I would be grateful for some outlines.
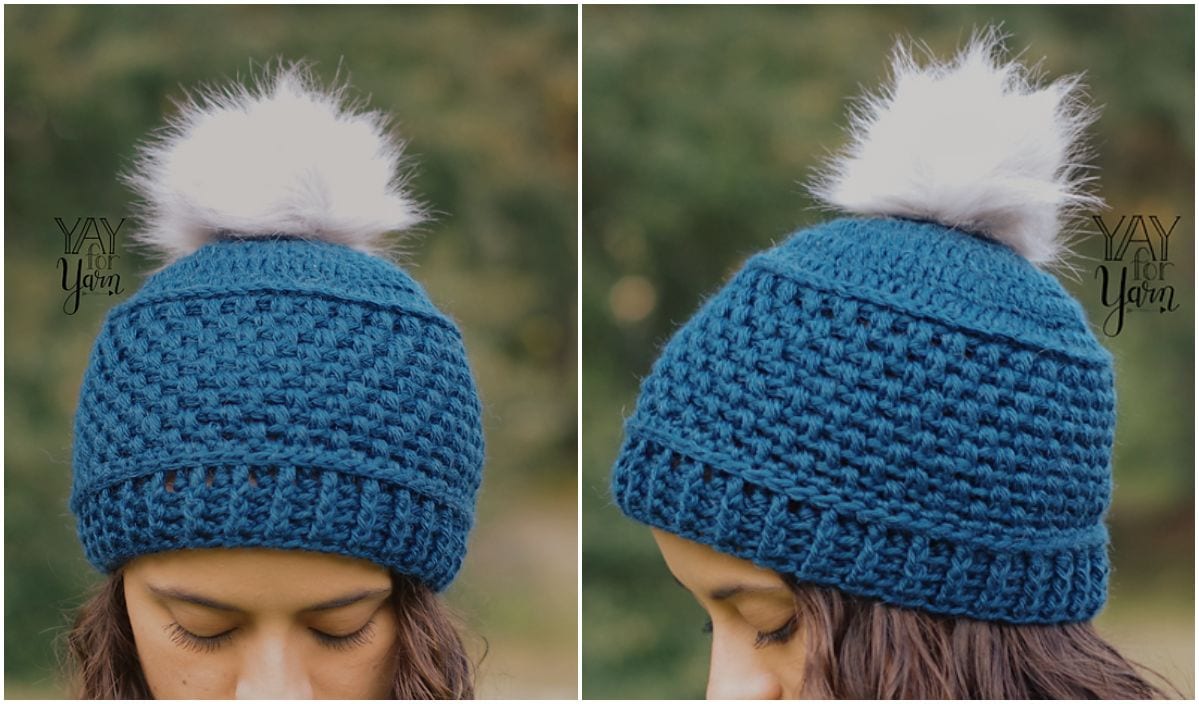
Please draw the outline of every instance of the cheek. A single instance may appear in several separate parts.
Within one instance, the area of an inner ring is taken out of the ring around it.
[[[138,656],[144,676],[154,698],[160,699],[224,698],[232,693],[235,674],[232,660],[218,651],[211,653],[194,652],[178,645],[171,640],[167,627],[170,622],[132,608],[129,614]]]
[[[771,666],[781,686],[785,698],[792,699],[800,699],[802,694],[804,674],[806,667],[806,650],[802,643],[802,638],[797,635],[787,642],[776,646],[771,655],[772,661]]]

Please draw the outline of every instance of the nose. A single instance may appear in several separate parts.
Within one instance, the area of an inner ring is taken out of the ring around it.
[[[313,699],[313,692],[299,650],[293,644],[289,645],[286,634],[264,634],[248,645],[236,689],[236,699]]]
[[[708,683],[706,695],[707,699],[782,699],[782,689],[780,681],[764,661],[763,651],[754,648],[752,639],[732,633],[725,633],[718,627],[714,627]]]

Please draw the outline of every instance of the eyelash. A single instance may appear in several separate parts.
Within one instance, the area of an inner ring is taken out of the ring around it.
[[[795,631],[798,623],[796,616],[792,616],[782,627],[770,632],[759,632],[755,640],[755,648],[760,648],[768,645],[785,643],[791,638]]]
[[[202,652],[212,652],[223,645],[232,638],[235,628],[214,636],[201,636],[190,632],[176,622],[172,622],[167,627],[172,641],[181,646]],[[374,628],[374,619],[366,623],[363,627],[352,633],[344,636],[334,636],[312,629],[313,634],[322,645],[339,650],[344,650],[363,645],[369,641]]]
[[[188,631],[176,622],[171,622],[167,627],[171,640],[180,646],[203,652],[210,652],[215,650],[232,638],[233,629],[214,636],[199,636]]]
[[[784,625],[774,631],[766,632],[758,632],[755,641],[754,648],[760,648],[768,645],[785,643],[791,638],[795,631],[798,623],[796,617],[792,616]],[[704,634],[711,634],[713,629],[712,620],[706,620],[701,629]]]
[[[332,636],[313,629],[313,633],[322,644],[340,650],[344,650],[363,645],[370,641],[374,626],[374,620],[372,619],[366,623],[363,627],[352,633],[342,636]]]

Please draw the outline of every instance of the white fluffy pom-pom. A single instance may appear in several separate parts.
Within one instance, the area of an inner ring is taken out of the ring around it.
[[[850,113],[850,143],[819,170],[809,190],[823,204],[854,214],[929,220],[1001,241],[1037,265],[1063,264],[1068,245],[1062,231],[1069,220],[1082,211],[1105,206],[1102,200],[1088,191],[1095,178],[1087,173],[1084,131],[1097,118],[1097,110],[1086,104],[1081,74],[1063,77],[1047,85],[1039,85],[1036,67],[1029,69],[1014,61],[1002,61],[1004,36],[993,28],[974,34],[964,49],[949,63],[930,60],[921,67],[901,41],[893,52],[890,84],[859,99]]]
[[[120,176],[141,198],[142,224],[132,239],[166,260],[162,267],[220,237],[250,237],[283,234],[338,243],[373,254],[389,252],[383,235],[412,227],[423,219],[423,209],[406,193],[401,172],[403,144],[390,135],[388,115],[347,102],[345,85],[328,89],[318,87],[306,62],[285,63],[281,60],[248,86],[240,83],[217,87],[203,87],[176,104],[179,112],[139,147],[132,168]]]

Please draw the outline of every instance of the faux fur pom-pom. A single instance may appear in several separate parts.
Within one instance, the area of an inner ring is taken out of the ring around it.
[[[220,237],[251,237],[283,234],[340,243],[375,255],[388,251],[384,235],[412,227],[423,219],[423,208],[406,193],[401,171],[403,145],[389,133],[387,114],[347,101],[345,85],[328,89],[319,87],[305,61],[286,64],[280,60],[248,85],[238,82],[216,87],[205,86],[176,103],[177,111],[164,126],[139,146],[132,168],[120,176],[141,198],[141,227],[132,238],[164,259],[162,267]]]
[[[1097,110],[1087,105],[1081,74],[1067,76],[1041,86],[1037,68],[1003,60],[1003,35],[993,28],[974,34],[964,49],[950,62],[929,61],[921,66],[901,41],[893,51],[890,82],[877,92],[861,97],[850,112],[849,145],[825,164],[808,188],[819,201],[838,210],[860,215],[908,217],[933,221],[1001,241],[1037,265],[1050,266],[1061,263],[1068,247],[1062,232],[1068,221],[1081,211],[1105,206],[1102,200],[1089,192],[1095,177],[1087,173],[1084,131],[1096,120]]]

